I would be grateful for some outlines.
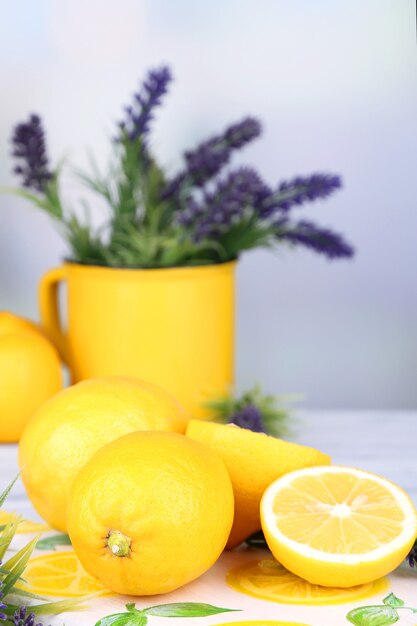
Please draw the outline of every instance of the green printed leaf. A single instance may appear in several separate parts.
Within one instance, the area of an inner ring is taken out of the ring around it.
[[[396,610],[389,606],[363,606],[365,607],[360,607],[349,612],[346,617],[350,622],[356,626],[388,626],[395,623],[399,620],[399,616]]]
[[[68,535],[63,533],[43,538],[37,542],[36,547],[39,550],[56,550],[56,546],[71,545],[70,539]]]
[[[384,604],[393,608],[402,607],[405,605],[404,601],[397,597],[396,597],[394,593],[390,593],[390,594],[382,600]]]
[[[97,622],[96,622],[95,626],[145,626],[147,623],[147,617],[142,612],[138,611],[132,612],[130,611],[128,612],[110,615],[101,619]]]
[[[172,603],[154,606],[144,609],[143,612],[149,615],[164,617],[200,617],[213,615],[221,613],[237,611],[237,609],[220,608],[209,604],[189,602],[184,602],[182,603]]]

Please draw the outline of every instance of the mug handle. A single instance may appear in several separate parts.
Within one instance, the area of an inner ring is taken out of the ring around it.
[[[42,278],[40,282],[38,291],[41,322],[43,329],[47,335],[55,345],[63,361],[68,365],[68,346],[67,337],[62,330],[59,311],[58,300],[58,293],[59,283],[67,279],[67,269],[64,265],[47,272]]]

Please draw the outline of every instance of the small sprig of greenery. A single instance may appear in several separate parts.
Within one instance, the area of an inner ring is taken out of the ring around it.
[[[16,160],[15,174],[21,179],[21,188],[7,190],[23,197],[50,216],[69,246],[68,260],[78,263],[103,266],[153,268],[220,263],[235,259],[244,251],[259,247],[275,248],[279,243],[292,247],[302,245],[331,259],[353,256],[353,248],[339,235],[308,221],[294,221],[289,213],[302,204],[327,197],[342,186],[338,175],[320,173],[284,181],[271,188],[253,168],[226,169],[234,153],[261,135],[261,125],[255,118],[247,117],[184,153],[184,166],[175,177],[169,176],[157,162],[152,152],[149,138],[150,124],[172,78],[169,68],[163,67],[149,72],[118,126],[113,142],[112,159],[104,175],[91,159],[91,172],[77,171],[78,178],[91,191],[101,197],[107,207],[107,216],[100,228],[93,227],[89,218],[90,208],[85,198],[79,202],[86,212],[83,219],[63,202],[60,185],[62,164],[52,169],[47,153],[44,128],[40,116],[33,114],[28,121],[16,125],[12,139],[13,155]]]
[[[281,396],[265,395],[259,385],[255,385],[254,387],[237,396],[229,394],[208,401],[204,404],[212,412],[212,420],[222,423],[231,423],[256,432],[262,432],[277,437],[283,437],[289,435],[291,430],[289,423],[292,418],[290,403],[294,400],[294,396]]]
[[[388,626],[393,624],[400,620],[400,615],[398,611],[410,611],[417,614],[417,608],[409,607],[405,606],[405,602],[393,593],[391,593],[384,598],[381,605],[372,605],[362,606],[352,610],[346,615],[347,620],[356,626]]]
[[[84,608],[78,601],[70,600],[51,602],[42,596],[30,593],[22,588],[24,582],[24,572],[28,562],[36,546],[39,537],[37,536],[21,549],[5,560],[6,556],[11,550],[11,545],[21,520],[20,516],[13,514],[7,524],[0,526],[0,582],[1,604],[0,613],[4,614],[12,624],[15,615],[24,606],[29,605],[30,612],[37,617],[44,615],[54,615],[62,612],[80,610]],[[0,508],[1,508],[17,479],[17,477],[4,491],[0,496]]]
[[[109,615],[100,619],[95,626],[145,626],[148,622],[148,616],[167,617],[172,618],[179,617],[183,618],[204,617],[229,612],[240,611],[240,609],[232,609],[217,607],[209,604],[190,602],[183,602],[179,603],[170,603],[148,607],[143,609],[137,609],[134,603],[129,603],[125,605],[127,610],[126,612]]]

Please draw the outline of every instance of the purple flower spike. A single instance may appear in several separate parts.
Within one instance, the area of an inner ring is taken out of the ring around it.
[[[53,176],[53,173],[49,170],[44,131],[40,117],[36,114],[32,114],[28,122],[20,124],[16,126],[12,137],[13,151],[12,155],[18,159],[18,164],[13,171],[22,178],[22,182],[25,187],[30,188],[40,193],[44,192],[47,184]]]
[[[283,239],[293,244],[297,245],[301,244],[317,252],[326,256],[330,259],[335,259],[344,257],[348,258],[354,256],[354,249],[338,234],[334,233],[330,230],[317,227],[313,223],[305,221],[300,221],[293,229],[278,235],[278,239]]]
[[[149,131],[150,123],[153,119],[154,109],[161,104],[162,98],[167,92],[168,86],[172,79],[170,68],[164,66],[158,69],[151,70],[148,74],[142,85],[140,90],[134,94],[134,100],[133,105],[125,108],[126,116],[125,121],[119,122],[119,126],[122,131],[126,132],[129,139],[132,142],[147,135]]]
[[[315,174],[309,177],[297,177],[289,181],[285,181],[280,184],[276,192],[269,197],[259,211],[260,218],[268,218],[277,211],[289,211],[292,207],[321,198],[326,198],[342,186],[341,179],[338,175],[319,174]]]
[[[411,568],[417,566],[417,540],[416,540],[413,546],[413,547],[407,557],[407,560]]]
[[[188,183],[194,186],[201,187],[219,173],[224,166],[229,162],[233,150],[239,150],[261,134],[261,125],[255,118],[249,117],[229,127],[220,135],[212,138],[202,143],[194,150],[185,153],[186,168],[182,172],[169,182],[163,194],[165,199],[176,195],[184,183]]]
[[[2,602],[1,603],[1,598],[5,596],[4,595],[1,590],[3,583],[4,582],[0,581],[0,621],[4,621],[7,619],[7,615],[1,610],[6,609],[7,609],[7,605]],[[2,562],[3,561],[0,561],[0,566]]]
[[[225,179],[218,182],[213,192],[204,194],[202,202],[198,202],[192,197],[187,200],[186,208],[178,213],[178,222],[185,227],[194,229],[194,240],[198,242],[209,237],[214,236],[223,231],[233,223],[242,218],[246,210],[263,202],[264,198],[269,196],[271,192],[254,170],[250,168],[241,168],[230,173]]]
[[[13,622],[13,626],[35,626],[35,621],[36,617],[34,613],[30,613],[27,616],[27,608],[23,606],[14,613]],[[36,626],[43,626],[39,622]]]
[[[262,416],[260,410],[254,405],[247,405],[239,411],[232,416],[228,423],[234,424],[242,428],[248,429],[254,432],[262,433],[266,432],[263,422]]]

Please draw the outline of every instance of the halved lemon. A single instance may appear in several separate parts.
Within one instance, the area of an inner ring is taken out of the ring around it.
[[[312,448],[285,441],[230,424],[221,424],[192,419],[188,424],[186,435],[207,445],[221,457],[225,464],[231,479],[234,493],[234,520],[226,548],[231,549],[237,546],[253,533],[261,529],[260,514],[260,502],[265,489],[275,480],[286,473],[300,468],[321,465],[331,462],[330,457]]]
[[[402,561],[410,550],[417,535],[417,514],[412,502],[402,489],[384,478],[355,468],[335,466],[323,466],[298,470],[283,476],[270,485],[264,494],[261,503],[261,521],[267,543],[276,559],[290,571],[313,584],[335,587],[348,587],[368,583],[393,571]]]

